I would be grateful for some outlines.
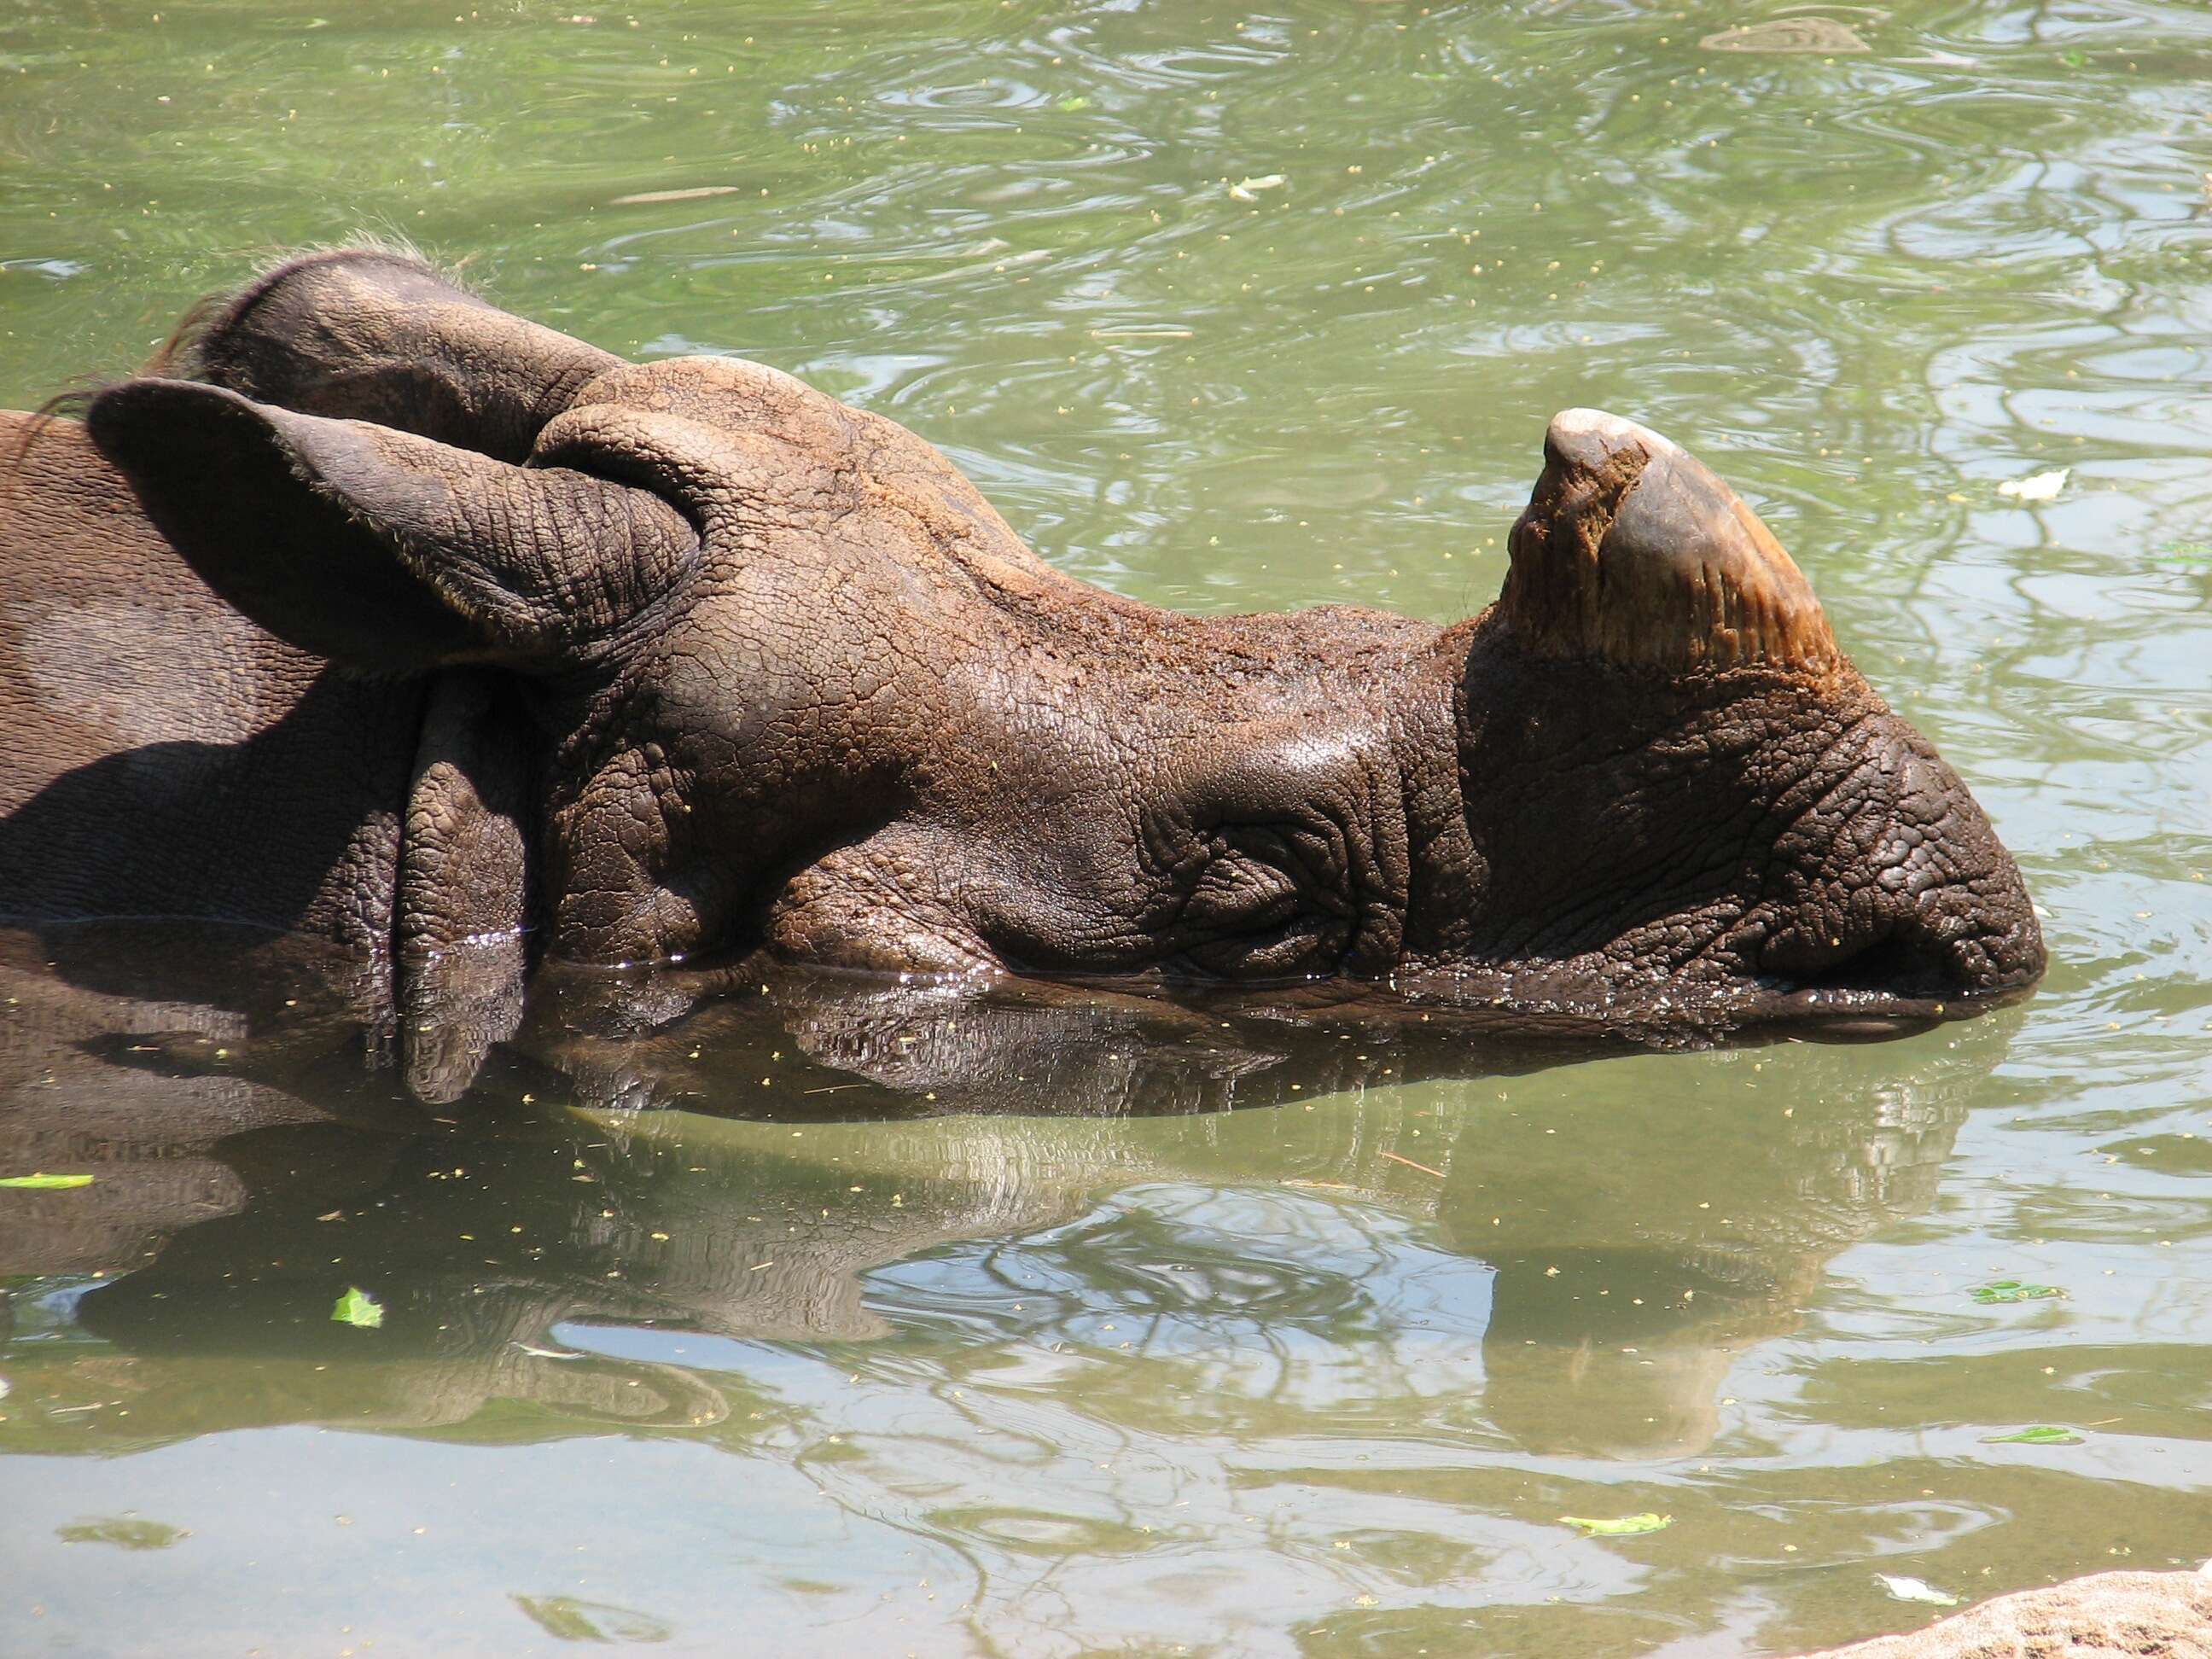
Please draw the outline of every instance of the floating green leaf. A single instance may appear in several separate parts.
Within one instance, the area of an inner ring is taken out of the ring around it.
[[[1058,107],[1064,112],[1074,112],[1088,107],[1090,101],[1087,97],[1080,95],[1069,95],[1058,100]]]
[[[2064,1445],[2082,1443],[2084,1437],[2073,1431],[2054,1425],[2033,1425],[2008,1434],[1984,1437],[1981,1443],[2014,1443]]]
[[[2212,563],[2212,543],[2180,539],[2171,539],[2162,544],[2152,556],[2158,562],[2199,565]]]
[[[1671,1523],[1671,1516],[1646,1512],[1617,1518],[1589,1518],[1567,1516],[1559,1517],[1562,1522],[1582,1530],[1586,1535],[1604,1537],[1635,1535],[1659,1531]]]
[[[147,1550],[167,1547],[191,1535],[189,1530],[155,1522],[126,1516],[106,1518],[64,1525],[56,1529],[58,1537],[68,1543],[100,1543],[131,1550]]]
[[[61,1190],[79,1188],[89,1185],[95,1179],[92,1174],[57,1174],[35,1173],[27,1176],[0,1177],[0,1188],[36,1190]]]
[[[331,1321],[370,1328],[379,1328],[383,1324],[384,1309],[376,1299],[358,1287],[350,1287],[337,1300],[331,1316]]]
[[[2063,1297],[2066,1293],[2060,1287],[2007,1279],[1975,1287],[1969,1292],[1976,1303],[1984,1304],[2010,1304],[2039,1299]]]
[[[656,1616],[617,1606],[563,1596],[531,1596],[517,1595],[513,1598],[521,1612],[558,1640],[595,1643],[656,1644],[667,1640],[673,1632]]]

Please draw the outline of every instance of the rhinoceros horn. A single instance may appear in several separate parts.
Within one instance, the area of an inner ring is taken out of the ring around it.
[[[1624,667],[1677,674],[1758,665],[1821,674],[1835,669],[1842,657],[1807,580],[1765,525],[1724,483],[1682,448],[1639,424],[1600,411],[1576,408],[1554,416],[1545,440],[1546,467],[1509,540],[1510,564],[1498,611],[1525,648],[1544,655],[1596,657]]]

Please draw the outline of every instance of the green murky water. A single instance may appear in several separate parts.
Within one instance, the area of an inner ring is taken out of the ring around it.
[[[1679,9],[1608,0],[1489,4],[999,3],[338,5],[21,3],[0,23],[0,402],[24,404],[138,360],[191,300],[280,247],[372,229],[418,238],[514,308],[635,356],[730,349],[771,362],[937,441],[1056,562],[1147,600],[1231,610],[1358,598],[1443,618],[1486,602],[1550,412],[1589,403],[1646,420],[1712,461],[1793,547],[1856,659],[1973,782],[2048,910],[2052,975],[2026,1008],[1890,1044],[1424,1066],[1235,1043],[1272,1104],[1224,1114],[1146,1038],[1068,1016],[951,1036],[799,1008],[752,1033],[707,1010],[656,1041],[599,1039],[501,1060],[454,1124],[410,1124],[343,1042],[229,1064],[255,1021],[149,947],[96,1007],[54,1007],[33,947],[5,951],[0,1138],[11,1165],[101,1170],[81,1191],[0,1194],[0,1651],[521,1654],[593,1639],[795,1654],[1776,1654],[1923,1621],[1875,1577],[1907,1574],[1969,1599],[2102,1566],[2196,1561],[2212,1549],[2212,477],[2210,15],[2152,0]],[[924,1050],[889,1121],[830,1060]],[[1721,30],[1820,15],[1856,33],[1791,54]],[[1559,1516],[1671,1516],[1648,1536],[1583,1539]],[[2065,466],[2057,499],[2023,504],[1998,483]],[[379,1299],[378,1328],[327,1317],[349,1285]],[[283,1122],[283,1097],[343,1108],[349,1127]],[[609,1112],[647,1096],[729,1114]],[[1977,1303],[2000,1279],[2064,1295]],[[2046,1423],[2077,1444],[1990,1443]]]

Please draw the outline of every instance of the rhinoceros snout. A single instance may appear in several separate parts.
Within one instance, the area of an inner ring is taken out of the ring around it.
[[[1819,849],[1807,861],[1810,878],[1759,953],[1759,969],[1808,991],[1870,993],[1927,1000],[1998,994],[2033,983],[2044,971],[2045,956],[2037,913],[2015,864],[1979,808],[1946,763],[1892,715],[1868,721],[1850,741],[1856,762],[1826,793],[1786,845]]]

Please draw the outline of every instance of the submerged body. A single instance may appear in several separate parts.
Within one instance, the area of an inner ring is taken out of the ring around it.
[[[1584,410],[1559,417],[1499,604],[1449,629],[1349,606],[1241,618],[1182,617],[1089,587],[1036,559],[943,457],[909,434],[754,364],[700,357],[635,366],[472,300],[410,259],[355,251],[286,264],[210,313],[158,368],[93,398],[85,422],[21,417],[0,441],[0,909],[22,920],[184,913],[307,930],[355,945],[409,1012],[452,1010],[495,1036],[527,951],[623,962],[745,952],[869,970],[1282,981],[1343,974],[1444,999],[1729,1023],[1815,1012],[1944,1012],[2034,981],[2043,947],[2019,874],[1962,784],[1842,657],[1802,576],[1749,511],[1691,457],[1639,426]],[[501,971],[457,980],[447,963],[489,954]]]

